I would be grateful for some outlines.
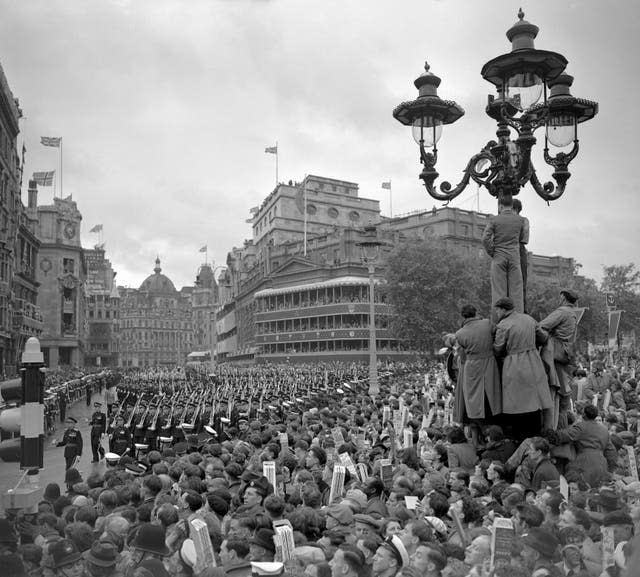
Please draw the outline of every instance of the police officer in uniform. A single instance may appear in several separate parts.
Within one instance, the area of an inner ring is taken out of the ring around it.
[[[104,455],[104,450],[101,446],[100,443],[102,435],[106,432],[107,424],[107,418],[105,413],[101,411],[102,402],[94,402],[94,407],[96,410],[92,415],[90,421],[91,431],[90,435],[93,458],[92,463],[98,462]],[[100,451],[100,457],[97,455]]]
[[[124,423],[124,419],[121,415],[116,418],[116,424],[110,436],[110,451],[122,455],[131,445],[131,435]]]
[[[57,446],[64,446],[65,469],[71,468],[74,464],[76,457],[81,457],[83,448],[83,441],[80,431],[76,428],[77,420],[70,416],[66,421],[69,426],[65,432],[61,441],[57,442]]]

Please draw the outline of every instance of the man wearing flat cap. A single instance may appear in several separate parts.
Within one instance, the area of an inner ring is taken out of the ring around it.
[[[538,329],[545,343],[541,350],[541,358],[547,370],[549,385],[552,398],[554,402],[554,428],[558,427],[563,428],[567,426],[566,415],[570,405],[570,395],[571,391],[570,382],[574,370],[575,354],[575,338],[577,325],[575,305],[579,295],[570,289],[562,289],[560,293],[560,305],[538,324]]]
[[[513,301],[509,298],[500,298],[494,306],[498,320],[494,342],[494,351],[498,357],[503,357],[502,377],[503,413],[511,415],[543,411],[545,428],[551,428],[553,415],[551,410],[553,405],[543,364],[536,347],[536,321],[529,315],[515,311]]]

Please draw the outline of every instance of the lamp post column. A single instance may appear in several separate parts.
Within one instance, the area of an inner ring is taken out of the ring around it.
[[[369,372],[369,389],[368,393],[371,398],[375,398],[379,393],[377,366],[376,330],[375,323],[374,280],[375,265],[372,262],[368,264],[369,284]]]

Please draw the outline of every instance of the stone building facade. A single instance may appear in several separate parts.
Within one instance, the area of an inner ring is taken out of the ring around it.
[[[84,253],[87,269],[86,290],[88,331],[85,354],[85,366],[119,366],[119,294],[115,281],[116,273],[113,269],[111,262],[105,256],[104,245],[97,245],[92,249],[85,249]]]
[[[82,216],[75,203],[70,196],[66,198],[54,198],[52,205],[37,206],[38,224],[38,234],[41,244],[37,270],[37,279],[40,284],[38,295],[38,303],[42,312],[44,323],[41,345],[47,367],[56,367],[60,365],[75,366],[83,366],[87,331],[86,318],[85,284],[87,272],[86,264],[80,238]]]
[[[145,279],[138,289],[126,289],[120,287],[120,333],[119,356],[121,366],[135,366],[142,367],[182,365],[191,351],[193,331],[191,299],[190,291],[184,294],[177,291],[173,283],[162,271],[158,257],[153,273]]]
[[[37,303],[38,283],[36,277],[36,266],[40,244],[36,236],[37,215],[25,207],[21,199],[22,167],[17,149],[17,137],[19,133],[19,120],[22,115],[17,99],[13,96],[3,70],[0,65],[0,376],[15,376],[19,362],[19,357],[27,338],[33,336],[40,337],[43,328],[42,317]]]

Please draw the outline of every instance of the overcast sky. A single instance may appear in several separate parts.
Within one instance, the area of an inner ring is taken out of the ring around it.
[[[418,150],[408,130],[392,118],[393,107],[418,95],[412,82],[422,71],[425,59],[442,79],[439,96],[458,101],[467,114],[442,134],[438,168],[442,178],[456,183],[469,157],[494,137],[495,126],[483,110],[492,87],[479,76],[484,62],[511,49],[504,32],[516,21],[519,2],[462,0],[175,0],[0,0],[0,63],[23,110],[22,133],[27,148],[26,173],[58,168],[58,150],[39,145],[40,135],[64,137],[64,196],[72,194],[83,216],[83,245],[90,246],[98,240],[88,229],[103,223],[103,239],[121,285],[136,286],[152,271],[157,254],[177,287],[192,283],[203,256],[197,249],[208,244],[210,260],[223,265],[228,251],[252,236],[247,212],[272,191],[275,180],[274,156],[263,152],[278,141],[281,181],[300,180],[308,173],[357,182],[363,197],[380,199],[384,215],[389,213],[389,193],[380,189],[381,181],[392,180],[394,214],[436,205],[419,182]],[[580,126],[580,156],[569,166],[572,174],[564,197],[548,206],[529,186],[520,195],[532,226],[530,249],[539,254],[574,257],[588,276],[599,276],[603,264],[639,262],[638,120],[640,3],[632,0],[522,1],[527,20],[541,27],[535,47],[560,52],[569,60],[568,72],[575,76],[572,94],[600,102],[600,114],[591,122]],[[452,205],[475,209],[476,187],[472,186]],[[552,171],[537,154],[535,161],[540,180],[549,180]],[[482,188],[479,208],[494,213],[495,201]],[[51,203],[53,189],[40,189],[40,203]]]

